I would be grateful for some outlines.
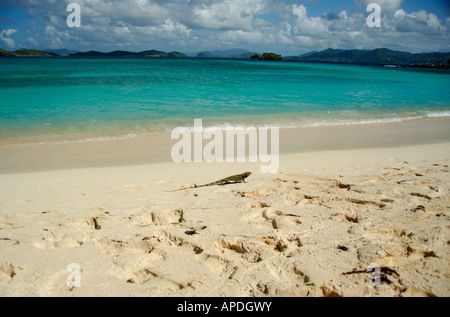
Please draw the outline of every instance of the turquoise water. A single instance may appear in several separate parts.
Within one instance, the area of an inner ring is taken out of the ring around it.
[[[81,140],[89,140],[95,138],[130,137],[144,133],[167,131],[179,126],[193,126],[193,118],[202,118],[204,126],[218,126],[224,128],[232,126],[302,126],[356,124],[397,121],[438,116],[450,116],[450,77],[448,72],[425,71],[379,67],[349,65],[221,60],[115,59],[82,59],[60,58],[51,59],[27,58],[11,59],[0,59],[0,141],[16,143]]]

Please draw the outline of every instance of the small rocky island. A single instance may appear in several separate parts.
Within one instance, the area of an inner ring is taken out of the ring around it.
[[[255,54],[248,59],[253,60],[274,60],[272,61],[278,60],[282,60],[282,55],[277,54],[273,53],[264,53],[260,56],[259,54]]]

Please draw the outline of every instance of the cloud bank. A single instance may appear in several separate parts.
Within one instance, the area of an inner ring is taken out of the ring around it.
[[[313,16],[307,8],[312,2],[296,3],[290,1],[268,0],[100,0],[7,0],[1,2],[10,5],[25,7],[30,20],[26,28],[20,31],[25,35],[15,42],[11,37],[16,30],[10,29],[1,31],[0,39],[9,47],[17,45],[25,47],[87,49],[110,50],[119,49],[142,50],[153,48],[167,50],[196,51],[220,48],[240,47],[255,51],[275,51],[287,54],[298,54],[308,51],[330,48],[361,49],[370,49],[382,47],[415,52],[436,51],[450,51],[450,18],[441,21],[435,14],[421,10],[416,12],[406,12],[402,7],[402,0],[377,0],[382,9],[380,28],[371,28],[366,25],[367,12],[365,7],[373,0],[354,0],[354,8],[353,12],[339,11],[328,11],[319,16]],[[82,26],[78,28],[68,28],[66,24],[67,15],[66,8],[71,1],[80,4],[82,16]]]
[[[8,29],[0,32],[0,40],[4,42],[9,49],[14,49],[16,45],[15,44],[14,40],[9,37],[18,31],[15,29]]]

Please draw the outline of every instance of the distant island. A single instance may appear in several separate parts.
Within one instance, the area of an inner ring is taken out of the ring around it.
[[[70,54],[68,56],[75,57],[140,57],[163,58],[172,58],[189,57],[183,53],[177,52],[166,52],[155,50],[150,50],[139,52],[134,52],[117,50],[112,52],[106,53],[95,51],[81,52]]]
[[[282,56],[274,53],[264,53],[260,56],[259,54],[255,54],[249,58],[251,59],[249,60],[270,60],[275,61],[282,60]]]
[[[359,50],[355,49],[347,50],[330,48],[322,51],[314,51],[296,56],[284,56],[274,53],[265,53],[261,54],[247,51],[243,49],[234,49],[205,51],[198,53],[183,53],[175,51],[167,52],[156,50],[148,50],[137,52],[118,50],[106,53],[98,51],[79,52],[65,49],[50,49],[46,50],[22,49],[14,51],[8,51],[0,48],[0,57],[100,57],[117,57],[156,58],[171,58],[226,59],[256,60],[277,61],[314,62],[377,65],[383,65],[393,67],[429,68],[434,69],[450,69],[450,52],[443,53],[439,52],[427,53],[413,53],[393,50],[382,48],[371,50]]]
[[[139,57],[162,58],[172,58],[189,57],[183,53],[177,52],[166,52],[155,50],[149,50],[136,53],[137,52],[123,51],[117,50],[112,52],[106,53],[97,51],[79,52],[72,51],[64,49],[56,50],[48,50],[46,51],[30,49],[23,49],[15,51],[8,51],[0,48],[0,57],[59,57],[63,56],[76,57]]]
[[[257,53],[253,52],[250,52],[246,50],[237,48],[232,49],[222,50],[205,51],[195,54],[186,54],[192,57],[201,58],[221,58],[242,59],[248,59],[255,54]]]
[[[43,51],[56,54],[63,57],[70,56],[68,55],[76,53],[80,52],[80,51],[65,49],[44,49]]]
[[[55,57],[60,55],[54,53],[43,51],[31,49],[24,49],[13,51],[9,51],[1,49],[0,50],[0,57]]]
[[[437,52],[431,53],[414,53],[399,51],[395,51],[384,48],[369,50],[353,50],[331,49],[332,48],[318,52],[314,51],[302,55],[285,57],[284,60],[298,61],[317,62],[343,63],[356,64],[387,65],[397,65],[402,66],[423,65],[424,68],[427,65],[434,65],[443,64],[442,61],[447,61],[450,57],[450,53],[441,53]]]

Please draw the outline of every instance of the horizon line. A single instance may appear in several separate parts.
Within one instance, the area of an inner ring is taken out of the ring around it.
[[[138,51],[123,49],[114,49],[110,51],[104,51],[93,49],[82,50],[63,48],[47,48],[43,49],[31,48],[22,48],[11,50],[0,47],[0,49],[6,51],[10,52],[14,52],[24,50],[35,50],[39,51],[48,52],[59,50],[76,51],[74,52],[80,53],[95,52],[107,54],[120,51],[125,52],[136,53],[136,54],[148,51],[156,51],[166,53],[181,53],[190,57],[192,57],[187,54],[199,54],[204,52],[221,51],[226,51],[236,49],[246,51],[241,54],[249,53],[258,54],[263,54],[255,51],[250,51],[246,49],[240,48],[218,49],[203,50],[196,52],[185,52],[178,50],[173,50],[167,51],[153,48],[149,49],[139,50]],[[384,47],[380,47],[372,49],[358,49],[354,48],[350,49],[340,48],[334,48],[330,47],[325,49],[319,50],[315,50],[307,51],[298,55],[286,55],[282,54],[280,55],[288,57],[291,56],[298,56],[309,53],[314,52],[322,52],[328,50],[358,51],[364,51],[387,50],[397,52],[401,52],[413,54],[441,53],[450,53],[450,51],[429,51],[413,52],[405,50],[395,50],[390,48]],[[266,50],[262,53],[275,53],[272,51],[270,52]],[[214,57],[220,57],[219,55]]]

